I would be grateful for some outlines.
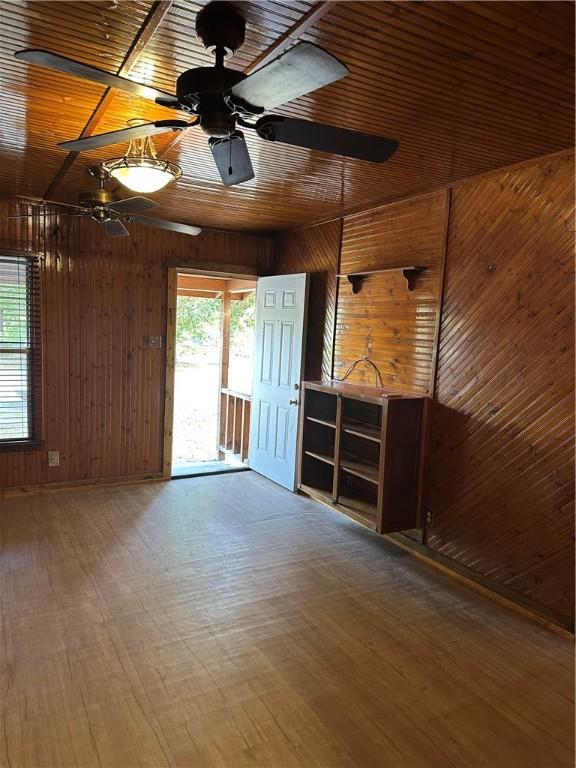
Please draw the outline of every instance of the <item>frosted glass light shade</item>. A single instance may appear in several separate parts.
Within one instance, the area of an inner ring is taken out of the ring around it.
[[[132,191],[145,194],[154,192],[164,187],[173,180],[181,177],[182,173],[181,168],[175,164],[150,157],[142,157],[127,156],[106,161],[102,164],[113,178]]]

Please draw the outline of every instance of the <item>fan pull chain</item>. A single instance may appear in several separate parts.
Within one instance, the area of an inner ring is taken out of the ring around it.
[[[233,172],[232,165],[232,139],[229,139],[229,156],[230,154],[228,173],[229,176],[232,176]]]

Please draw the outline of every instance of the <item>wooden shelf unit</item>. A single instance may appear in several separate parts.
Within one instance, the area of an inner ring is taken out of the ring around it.
[[[329,504],[353,519],[380,533],[386,533],[420,527],[422,519],[422,474],[428,403],[427,398],[334,380],[322,382],[304,382],[302,386],[302,404],[300,417],[298,489]]]

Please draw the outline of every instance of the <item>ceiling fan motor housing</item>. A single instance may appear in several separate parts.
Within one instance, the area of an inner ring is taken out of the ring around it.
[[[223,67],[204,67],[189,70],[183,73],[177,80],[177,95],[179,101],[189,107],[191,111],[199,115],[201,128],[210,136],[217,137],[226,137],[235,131],[234,109],[225,101],[223,94],[247,77],[241,72]]]
[[[110,211],[107,207],[99,206],[92,208],[90,215],[96,221],[100,223],[111,221],[113,217]]]
[[[100,223],[110,221],[113,217],[108,206],[115,201],[112,194],[102,188],[87,192],[79,192],[79,206],[83,208],[88,209],[92,218]]]
[[[111,193],[103,189],[97,189],[89,192],[80,192],[79,197],[79,205],[86,208],[100,207],[109,205],[114,202],[114,198]]]
[[[217,0],[208,4],[196,16],[196,31],[205,48],[212,52],[220,50],[227,56],[231,55],[243,44],[245,37],[245,20],[236,7],[230,3]]]

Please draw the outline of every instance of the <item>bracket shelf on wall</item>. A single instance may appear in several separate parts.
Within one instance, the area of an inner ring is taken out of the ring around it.
[[[352,284],[352,291],[355,295],[360,292],[364,280],[371,275],[390,272],[401,272],[406,281],[408,290],[411,291],[414,287],[414,280],[419,274],[428,268],[422,265],[408,265],[396,267],[357,272],[345,274],[337,274],[337,278],[345,278]]]

